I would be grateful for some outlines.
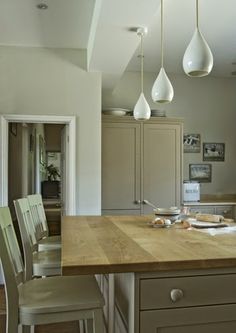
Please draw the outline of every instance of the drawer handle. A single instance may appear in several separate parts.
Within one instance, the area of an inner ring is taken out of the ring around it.
[[[184,295],[183,291],[180,289],[172,289],[170,293],[170,295],[172,302],[176,302],[182,299]]]

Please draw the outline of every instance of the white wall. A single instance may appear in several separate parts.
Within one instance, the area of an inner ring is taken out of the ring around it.
[[[34,48],[8,47],[0,47],[0,113],[7,114],[69,115],[73,115],[77,116],[77,148],[75,157],[77,162],[76,171],[76,205],[78,214],[99,214],[101,205],[101,93],[101,75],[98,73],[87,73],[79,67],[81,51]]]
[[[159,105],[152,102],[151,97],[151,89],[156,76],[152,73],[145,73],[144,82],[146,97],[150,105],[151,109],[166,109],[168,117],[184,117],[184,133],[200,133],[202,142],[224,142],[226,145],[226,155],[225,162],[212,162],[212,183],[206,183],[201,185],[201,194],[223,194],[236,193],[236,179],[235,175],[236,155],[235,151],[236,135],[235,127],[236,121],[236,80],[233,78],[215,78],[210,76],[202,78],[190,78],[184,75],[169,75],[175,91],[174,101],[167,105]],[[133,109],[140,93],[140,75],[136,72],[126,72],[114,91],[111,93],[107,92],[103,94],[103,107],[120,107]],[[188,175],[189,163],[208,163],[202,161],[202,148],[200,153],[184,153],[184,179],[188,179]]]

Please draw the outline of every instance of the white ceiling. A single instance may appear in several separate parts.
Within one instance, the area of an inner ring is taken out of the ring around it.
[[[8,45],[83,49],[87,50],[88,64],[89,70],[103,71],[103,87],[112,89],[125,70],[139,70],[139,60],[137,56],[139,52],[139,44],[140,40],[132,28],[148,25],[149,31],[144,40],[145,66],[146,71],[158,72],[160,67],[160,0],[13,0],[0,0],[0,45]],[[236,71],[236,66],[231,63],[236,61],[236,0],[199,0],[199,22],[200,28],[211,48],[214,58],[214,67],[211,75],[230,77],[232,71]],[[193,34],[195,21],[195,0],[164,0],[165,50],[164,65],[168,73],[183,73],[182,66],[182,60],[184,52]],[[48,10],[38,10],[35,5],[43,1],[48,4]]]

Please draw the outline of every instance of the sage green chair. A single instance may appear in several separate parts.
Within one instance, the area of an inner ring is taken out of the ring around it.
[[[24,280],[24,267],[8,207],[0,207],[0,257],[4,275],[7,305],[6,333],[18,333],[18,327],[22,324],[23,332],[28,332],[37,325],[72,321],[87,320],[93,323],[90,332],[99,333],[104,333],[103,313],[102,309],[104,305],[104,300],[96,281],[93,276],[67,276],[49,277],[44,279]]]
[[[45,213],[41,195],[39,194],[34,194],[32,195],[28,195],[27,197],[33,221],[35,228],[35,237],[38,245],[38,249],[39,251],[43,250],[47,250],[60,249],[61,247],[61,236],[49,236],[49,231]]]
[[[30,280],[32,277],[50,276],[61,275],[61,251],[57,249],[57,250],[38,251],[38,244],[35,236],[36,232],[28,201],[25,197],[14,201],[15,208],[19,226],[23,248],[24,253],[25,267],[25,276],[26,280]]]

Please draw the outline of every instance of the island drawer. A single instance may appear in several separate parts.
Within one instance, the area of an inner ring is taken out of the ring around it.
[[[194,276],[182,277],[164,278],[142,279],[140,282],[140,309],[143,310],[157,309],[183,307],[204,305],[223,304],[236,303],[236,274],[223,274],[221,275]]]

